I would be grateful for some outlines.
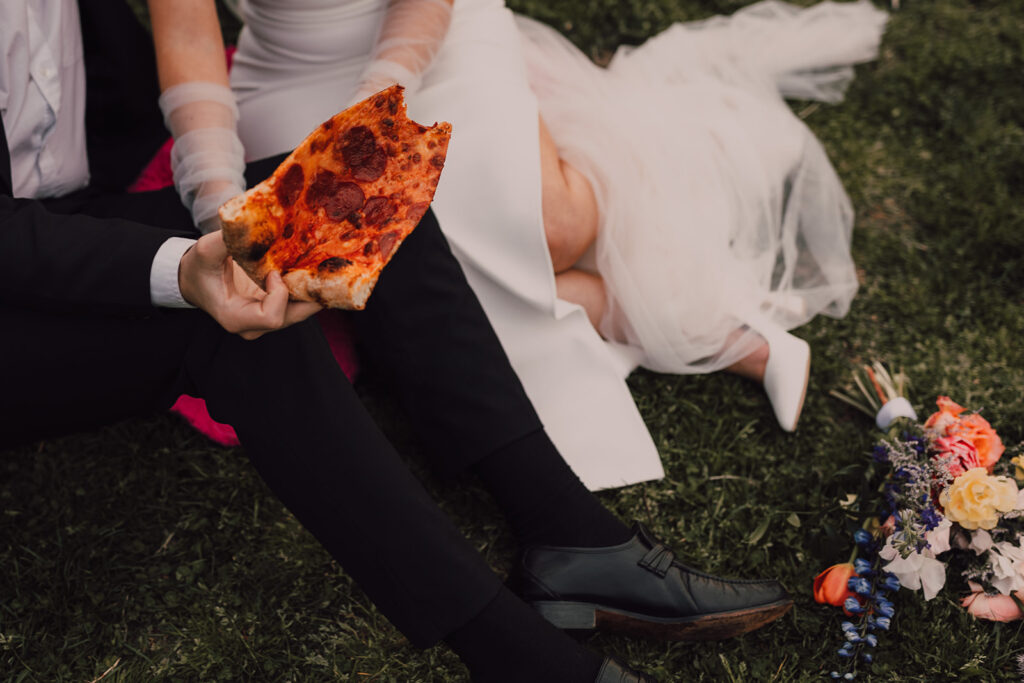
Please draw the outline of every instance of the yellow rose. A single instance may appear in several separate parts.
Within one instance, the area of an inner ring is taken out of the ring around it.
[[[1019,455],[1011,459],[1011,461],[1015,466],[1014,478],[1018,481],[1024,482],[1024,455]]]
[[[999,513],[1014,510],[1018,490],[1015,482],[1009,477],[988,475],[985,467],[976,467],[957,477],[951,485],[940,494],[939,502],[944,509],[947,518],[967,529],[993,529],[998,522]]]

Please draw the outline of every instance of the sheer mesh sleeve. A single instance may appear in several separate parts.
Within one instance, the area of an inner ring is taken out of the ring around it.
[[[452,9],[451,2],[444,0],[390,0],[378,39],[370,62],[362,75],[354,101],[358,101],[384,88],[397,83],[402,85],[410,92],[415,92],[421,84],[423,73],[427,70],[440,48],[447,33],[451,20]]]
[[[233,94],[227,86],[207,82],[189,82],[173,86],[164,91],[159,101],[165,122],[175,139],[171,155],[172,170],[176,187],[183,202],[191,211],[195,225],[204,233],[220,229],[217,210],[222,203],[244,190],[244,150],[236,132],[238,113]]]

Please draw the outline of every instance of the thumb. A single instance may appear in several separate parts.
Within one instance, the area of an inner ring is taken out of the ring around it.
[[[200,237],[196,244],[197,254],[200,255],[204,264],[209,267],[218,267],[228,258],[228,251],[221,232],[217,231]]]

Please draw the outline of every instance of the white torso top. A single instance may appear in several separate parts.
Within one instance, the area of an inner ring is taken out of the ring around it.
[[[24,2],[0,2],[0,53],[5,57],[0,63],[0,109],[10,149],[14,195],[27,198],[59,196],[85,186],[89,179],[85,137],[85,77],[81,34],[77,3],[73,0],[28,0]]]
[[[256,44],[289,62],[323,64],[356,56],[364,57],[370,53],[376,37],[376,32],[345,31],[344,40],[339,40],[339,27],[370,18],[375,26],[386,6],[386,0],[289,0],[285,2],[269,0],[242,0],[240,7],[245,20],[245,30],[250,31]]]

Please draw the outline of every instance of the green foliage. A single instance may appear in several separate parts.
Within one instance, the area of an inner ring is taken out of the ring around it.
[[[1024,180],[1024,1],[905,0],[890,21],[879,62],[862,67],[844,104],[812,108],[793,104],[824,142],[859,213],[853,244],[863,286],[845,320],[818,319],[798,332],[811,342],[815,357],[805,413],[795,436],[779,432],[760,389],[732,375],[678,377],[636,372],[629,384],[666,462],[665,480],[600,495],[621,517],[644,519],[694,566],[730,576],[779,576],[796,596],[796,608],[778,623],[742,638],[720,643],[657,643],[598,635],[588,643],[671,681],[819,681],[839,643],[839,611],[814,604],[809,588],[816,573],[849,554],[849,528],[839,501],[858,490],[874,436],[868,421],[827,394],[847,380],[849,363],[881,358],[908,371],[912,400],[923,414],[940,392],[984,413],[1009,444],[1024,440],[1024,216],[1019,194]],[[117,664],[103,680],[418,681],[465,680],[465,670],[444,647],[422,652],[412,648],[269,493],[239,451],[214,448],[171,417],[159,417],[5,451],[0,460],[0,681],[92,681]],[[885,635],[869,672],[876,681],[1016,680],[1014,658],[1023,652],[1021,625],[974,622],[948,596],[926,603],[904,592],[898,598],[894,632]],[[515,0],[511,6],[558,27],[596,59],[606,59],[619,43],[635,43],[675,22],[736,10],[742,0],[563,0]],[[509,564],[513,550],[503,523],[485,493],[465,482],[441,485],[422,472],[436,495],[499,572]],[[388,405],[371,386],[365,389],[374,410],[396,425]]]

